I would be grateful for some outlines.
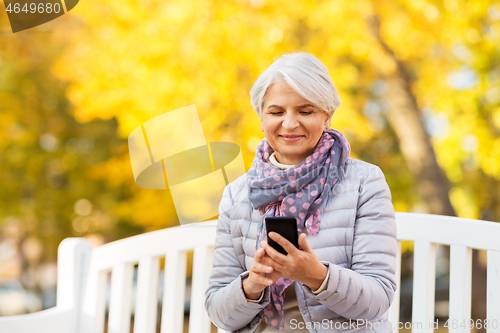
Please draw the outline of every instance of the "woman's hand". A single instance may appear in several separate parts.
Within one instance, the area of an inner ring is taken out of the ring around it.
[[[262,241],[261,244],[266,253],[263,257],[261,262],[266,266],[272,267],[275,275],[288,279],[301,282],[307,286],[312,290],[318,290],[325,278],[328,271],[327,267],[318,260],[313,250],[307,242],[305,234],[300,234],[298,241],[300,248],[299,250],[290,242],[279,234],[271,231],[268,236],[275,241],[285,249],[288,255],[283,255],[270,246],[267,242]]]
[[[268,286],[272,285],[280,276],[275,274],[273,268],[264,264],[263,264],[262,260],[266,252],[265,252],[263,248],[258,248],[254,255],[254,259],[251,266],[250,266],[248,278],[243,280],[242,284],[243,286],[243,290],[247,298],[250,299],[255,300],[259,298],[263,290]]]

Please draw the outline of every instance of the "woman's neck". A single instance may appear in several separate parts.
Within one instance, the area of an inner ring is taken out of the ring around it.
[[[287,169],[294,166],[294,165],[283,164],[279,162],[276,158],[276,156],[274,152],[270,155],[269,160],[272,165],[280,169]]]

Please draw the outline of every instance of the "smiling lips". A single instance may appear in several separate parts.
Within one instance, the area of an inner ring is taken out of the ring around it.
[[[287,135],[285,136],[281,135],[278,137],[281,137],[284,141],[289,142],[294,142],[299,140],[304,136],[302,135]]]

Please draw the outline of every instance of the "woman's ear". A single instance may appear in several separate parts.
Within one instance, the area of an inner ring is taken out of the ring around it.
[[[333,115],[333,112],[329,113],[331,114],[326,113],[327,115],[327,117],[324,123],[324,127],[330,128],[331,124],[331,120]]]

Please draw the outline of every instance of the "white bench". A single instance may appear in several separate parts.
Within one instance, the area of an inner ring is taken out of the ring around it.
[[[53,308],[32,314],[0,318],[0,332],[15,333],[103,333],[105,323],[107,276],[111,273],[108,327],[108,333],[130,333],[134,265],[138,264],[137,294],[135,300],[134,333],[155,333],[157,326],[158,286],[160,266],[160,258],[165,258],[164,282],[161,317],[161,333],[183,333],[187,253],[193,251],[193,267],[191,288],[189,333],[210,333],[211,325],[204,308],[204,295],[212,263],[216,221],[209,221],[147,233],[103,245],[92,250],[88,242],[82,238],[67,238],[60,244],[58,254],[57,306]],[[426,323],[434,321],[435,254],[436,244],[451,245],[450,274],[450,294],[449,311],[451,320],[456,319],[460,322],[470,319],[471,299],[471,248],[487,250],[488,267],[487,276],[487,299],[488,319],[500,321],[500,224],[476,220],[421,214],[397,213],[398,239],[414,241],[413,323]],[[399,323],[399,291],[389,311],[392,324]],[[421,327],[413,327],[414,332],[433,331],[426,324]],[[467,328],[459,326],[455,329],[451,328],[451,332],[468,332]],[[500,322],[497,328],[489,328],[488,333],[500,333]],[[399,282],[400,264],[397,273]]]

